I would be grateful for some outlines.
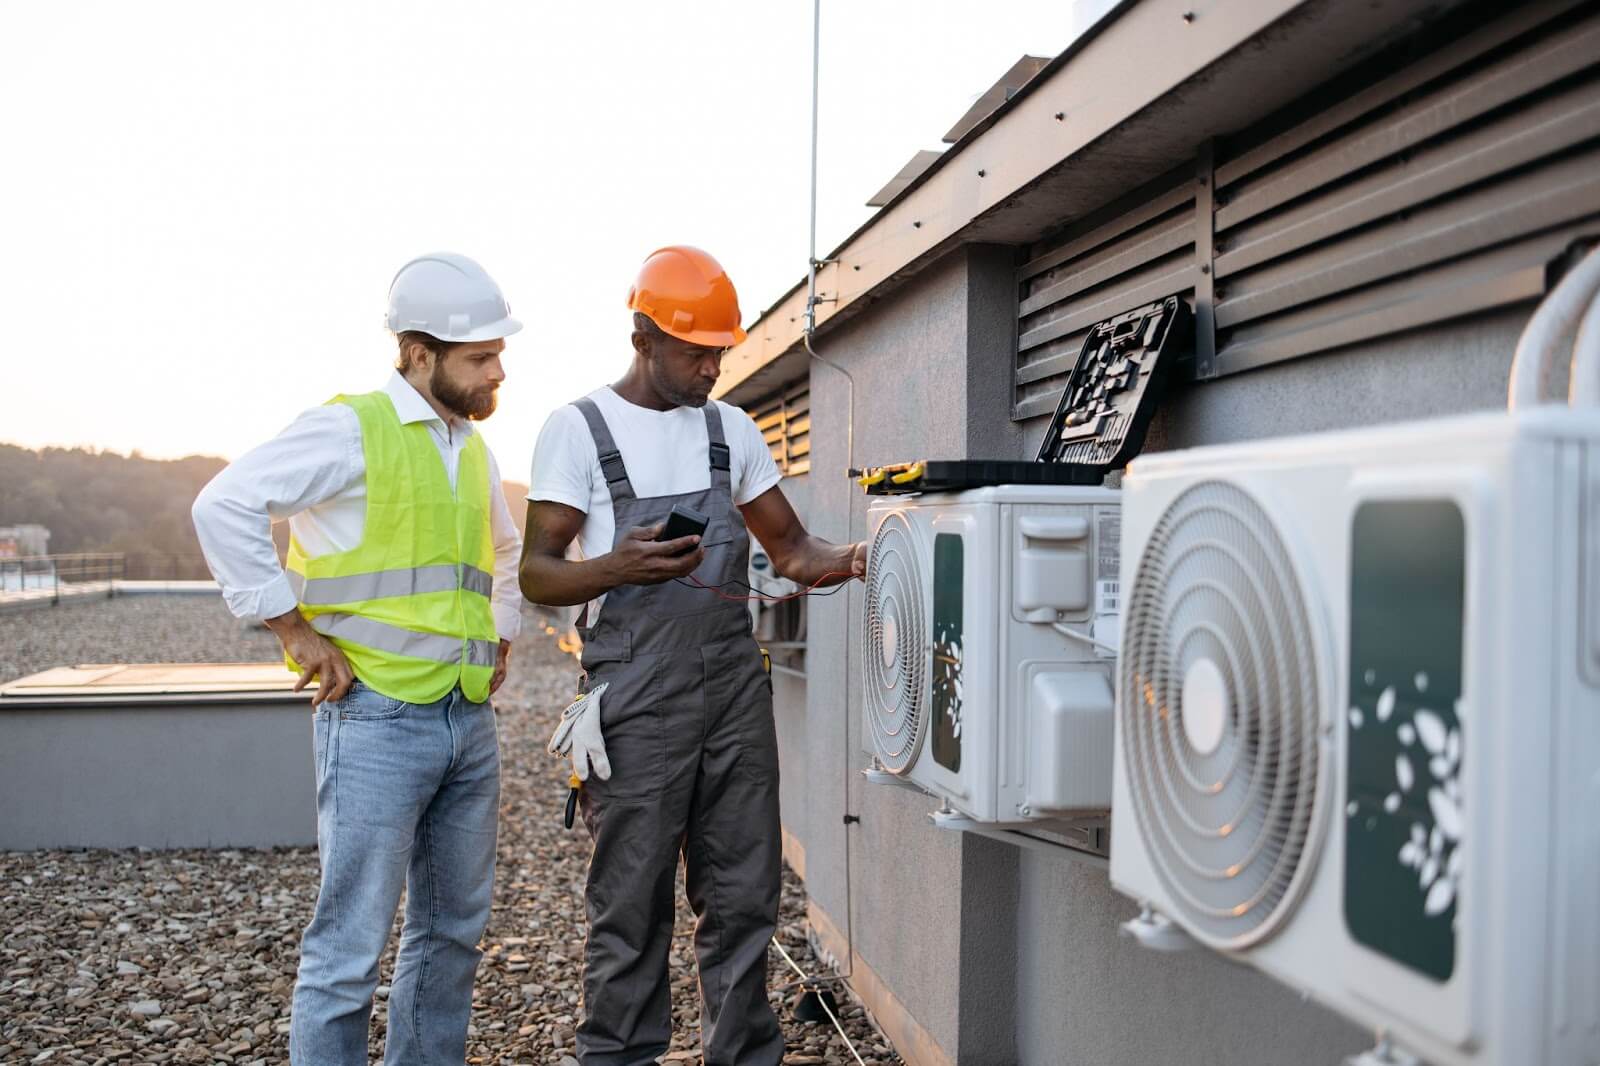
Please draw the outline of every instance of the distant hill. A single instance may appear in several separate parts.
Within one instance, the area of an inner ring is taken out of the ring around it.
[[[199,456],[167,461],[83,448],[48,448],[38,451],[0,443],[0,524],[35,523],[51,529],[51,553],[127,552],[131,576],[200,577],[207,576],[188,511],[200,488],[226,464],[222,458]]]
[[[152,460],[139,455],[80,448],[47,448],[36,451],[0,442],[0,525],[36,523],[51,529],[51,553],[126,552],[130,577],[208,578],[189,510],[198,492],[227,462],[216,456],[192,456],[176,460]],[[526,486],[507,481],[508,502],[519,530],[524,520]],[[282,523],[273,528],[281,553],[286,543],[287,529]]]

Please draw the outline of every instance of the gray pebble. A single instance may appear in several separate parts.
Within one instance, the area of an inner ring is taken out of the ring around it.
[[[86,1066],[233,1061],[234,1066],[286,1063],[290,1000],[300,937],[317,898],[318,868],[314,849],[0,853],[0,1062],[81,1063]],[[558,820],[566,789],[564,765],[543,752],[554,718],[569,700],[578,669],[534,623],[513,654],[511,676],[496,698],[503,774],[499,861],[492,912],[474,996],[469,1061],[577,1065],[572,1051],[580,1008],[584,875],[590,844],[583,830],[565,831]],[[87,662],[269,660],[278,647],[270,634],[240,627],[215,600],[141,597],[0,616],[0,681],[56,666]],[[680,898],[671,962],[675,1063],[699,1061],[699,1007],[693,972],[693,915]],[[781,899],[779,940],[809,973],[828,972],[807,948],[804,887],[786,870]],[[773,997],[792,1050],[845,1063],[854,1061],[831,1026],[801,1026],[787,1015],[787,993]],[[846,1030],[863,1054],[887,1066],[899,1063],[845,990],[838,989]],[[387,1018],[381,997],[371,1022],[370,1047],[380,1057]],[[768,966],[774,988],[794,977],[774,951]],[[384,993],[392,979],[395,937],[379,966]]]

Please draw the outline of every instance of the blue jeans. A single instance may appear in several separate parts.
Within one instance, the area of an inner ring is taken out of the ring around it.
[[[412,704],[386,697],[358,682],[342,701],[323,703],[314,716],[320,885],[314,916],[303,936],[291,1018],[290,1059],[294,1066],[367,1066],[368,1026],[380,959],[404,888],[407,896],[405,920],[389,996],[386,1065],[463,1063],[473,981],[481,954],[478,945],[490,913],[497,831],[499,756],[493,707],[468,701],[458,689],[432,704]]]

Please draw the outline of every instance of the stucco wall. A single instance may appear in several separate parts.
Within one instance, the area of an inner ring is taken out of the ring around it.
[[[808,814],[805,841],[808,892],[841,931],[853,930],[855,947],[917,1020],[953,1058],[957,1048],[962,900],[962,841],[932,829],[924,815],[932,806],[925,797],[865,785],[861,778],[859,627],[862,599],[858,585],[846,593],[811,601],[808,656],[806,781]],[[965,448],[965,260],[959,255],[935,266],[893,298],[822,340],[817,350],[855,376],[854,463],[891,461],[931,453],[959,453]],[[852,462],[846,452],[847,385],[840,373],[812,364],[812,530],[837,542],[865,536],[865,499],[844,473]],[[862,819],[857,826],[843,825],[846,810]],[[847,840],[851,883],[847,909],[846,868]]]
[[[950,1059],[964,1063],[1184,1065],[1201,1061],[1334,1063],[1369,1044],[1367,1035],[1248,969],[1202,951],[1176,957],[1152,953],[1117,935],[1117,924],[1132,914],[1132,904],[1111,890],[1104,870],[986,840],[954,837],[930,826],[928,797],[864,783],[860,731],[860,591],[812,602],[803,749],[785,746],[786,827],[805,844],[807,890],[841,932],[853,921],[856,951]],[[952,254],[820,343],[819,350],[855,375],[855,465],[931,456],[1024,456],[1035,446],[1042,426],[1016,426],[1008,417],[1014,314],[1012,250],[979,246]],[[1373,374],[1388,382],[1386,369],[1344,370],[1310,360],[1203,386],[1176,395],[1151,438],[1172,445],[1263,435],[1296,421],[1280,394],[1309,391],[1301,406],[1322,410],[1332,379],[1344,382],[1335,393],[1376,417],[1399,417],[1408,402],[1427,410],[1488,404],[1495,352],[1515,321],[1461,326],[1445,341],[1455,358],[1421,337],[1397,342],[1370,362],[1399,359],[1404,369],[1373,397],[1364,393]],[[814,366],[810,525],[831,539],[864,537],[866,498],[844,478],[846,387],[837,372]],[[1448,370],[1449,386],[1429,392],[1425,381]],[[794,711],[780,692],[779,723]],[[846,809],[862,818],[858,826],[841,824]],[[848,836],[850,889],[845,883]]]

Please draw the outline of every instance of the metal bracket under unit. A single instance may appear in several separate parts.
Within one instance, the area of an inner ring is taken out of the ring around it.
[[[1421,1060],[1405,1051],[1392,1045],[1386,1037],[1381,1037],[1375,1047],[1367,1051],[1344,1059],[1346,1066],[1422,1066]]]
[[[1170,953],[1188,950],[1197,946],[1196,941],[1165,916],[1144,905],[1139,916],[1121,924],[1119,928],[1120,933],[1133,939],[1142,946],[1153,950]]]
[[[862,776],[868,783],[905,789],[922,794],[927,794],[924,790],[904,776],[892,772],[877,764],[874,758],[874,763],[861,771]]]
[[[1038,836],[1019,828],[1010,828],[999,824],[979,822],[946,806],[929,813],[928,817],[935,827],[946,831],[967,833],[987,837],[1005,843],[1079,861],[1103,870],[1109,870],[1109,857],[1063,841],[1053,840]],[[1085,835],[1096,835],[1098,830],[1086,830]]]

